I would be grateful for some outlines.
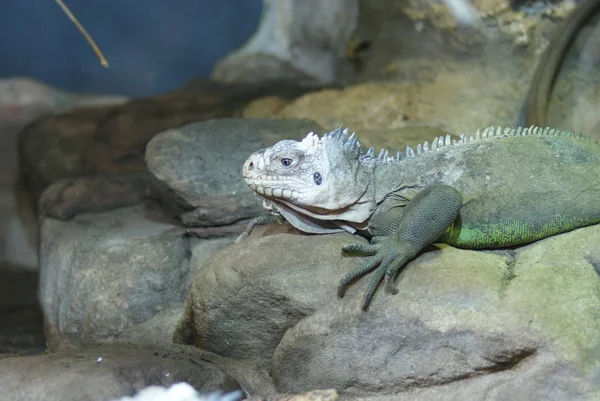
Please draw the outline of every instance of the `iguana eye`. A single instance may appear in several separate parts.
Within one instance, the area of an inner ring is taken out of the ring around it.
[[[313,175],[314,180],[316,184],[317,185],[321,185],[322,181],[322,177],[320,173],[319,172],[315,172]]]
[[[282,158],[281,161],[282,166],[287,167],[289,167],[292,163],[292,159],[290,158]]]

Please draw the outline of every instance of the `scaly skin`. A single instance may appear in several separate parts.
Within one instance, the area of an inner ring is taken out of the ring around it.
[[[406,157],[389,158],[384,151],[376,158],[372,150],[362,154],[356,139],[339,128],[320,139],[311,133],[302,142],[283,141],[253,154],[244,164],[243,175],[247,183],[263,200],[265,207],[282,216],[299,230],[315,233],[326,233],[344,230],[370,237],[370,245],[355,243],[344,246],[342,250],[368,257],[359,266],[340,281],[337,294],[342,298],[347,285],[355,279],[376,270],[364,296],[363,310],[367,309],[376,290],[384,279],[388,292],[395,293],[392,283],[399,270],[429,245],[438,242],[469,249],[500,248],[524,244],[584,226],[600,223],[600,146],[585,137],[547,129],[487,129],[471,137],[463,136],[452,144],[449,136],[419,146],[416,152],[407,147]]]

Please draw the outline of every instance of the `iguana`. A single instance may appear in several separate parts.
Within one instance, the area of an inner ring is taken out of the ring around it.
[[[494,249],[524,244],[584,226],[600,223],[600,145],[583,135],[549,128],[488,128],[454,139],[449,135],[441,136],[391,157],[385,149],[376,156],[373,147],[364,153],[355,135],[340,127],[320,138],[311,132],[301,141],[285,140],[251,155],[243,165],[243,179],[274,215],[264,216],[249,224],[247,233],[253,226],[283,218],[303,232],[320,234],[344,231],[360,234],[370,239],[370,244],[352,243],[343,246],[344,251],[369,257],[339,281],[338,296],[343,297],[348,284],[359,277],[376,270],[364,296],[362,309],[366,310],[382,279],[388,292],[397,293],[392,283],[399,270],[425,248],[436,242],[467,249]]]

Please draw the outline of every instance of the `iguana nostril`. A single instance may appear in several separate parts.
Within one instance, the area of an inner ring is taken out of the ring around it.
[[[254,164],[251,160],[248,166],[250,168],[248,169],[253,169],[254,165]]]

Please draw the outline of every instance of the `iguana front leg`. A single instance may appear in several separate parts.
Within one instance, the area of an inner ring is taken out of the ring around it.
[[[369,257],[355,269],[342,278],[338,286],[338,296],[344,297],[346,286],[355,279],[375,269],[374,275],[365,293],[362,308],[365,312],[376,290],[384,277],[386,290],[391,293],[397,293],[397,289],[393,288],[392,283],[399,270],[422,250],[436,241],[455,220],[462,206],[462,195],[452,187],[441,185],[427,188],[420,192],[405,206],[391,209],[374,217],[369,226],[373,236],[370,244],[353,243],[345,245],[342,250]]]
[[[259,226],[271,224],[282,224],[285,220],[282,215],[270,214],[262,215],[252,219],[248,224],[246,230],[237,237],[234,243],[239,243],[243,239],[247,237],[252,231],[254,227]]]

